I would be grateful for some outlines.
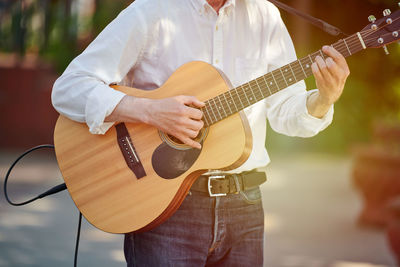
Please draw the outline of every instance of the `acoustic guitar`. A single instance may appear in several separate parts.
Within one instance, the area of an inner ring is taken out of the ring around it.
[[[204,127],[196,138],[202,145],[202,150],[194,149],[183,144],[173,137],[147,124],[135,123],[121,123],[114,126],[104,135],[94,135],[89,132],[86,124],[75,122],[61,115],[57,121],[54,134],[54,141],[58,163],[69,192],[77,207],[91,224],[104,231],[114,233],[122,233],[148,230],[160,224],[168,218],[177,210],[195,180],[203,173],[210,170],[231,170],[240,166],[248,157],[252,147],[251,133],[243,109],[311,75],[313,59],[318,55],[324,58],[324,54],[320,50],[246,83],[236,88],[232,88],[227,78],[210,64],[196,61],[185,64],[175,71],[159,89],[148,91],[119,86],[113,88],[132,96],[157,99],[181,95],[190,95],[195,96],[207,104],[202,108]],[[346,57],[367,48],[384,46],[399,39],[400,11],[392,13],[386,9],[384,17],[378,20],[370,17],[371,23],[361,31],[331,45]]]

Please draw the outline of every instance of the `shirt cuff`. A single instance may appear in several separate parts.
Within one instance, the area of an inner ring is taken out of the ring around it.
[[[332,104],[328,111],[322,118],[318,118],[313,116],[308,112],[307,105],[307,100],[308,96],[312,94],[318,90],[316,89],[308,91],[307,92],[301,104],[300,113],[299,119],[301,120],[301,124],[307,129],[315,134],[316,134],[321,131],[328,127],[331,123],[333,119],[334,109],[333,105]]]
[[[112,112],[121,100],[125,95],[125,94],[119,91],[115,90],[108,86],[104,84],[99,84],[89,95],[87,101],[85,110],[86,122],[89,128],[89,131],[93,134],[105,134],[107,130],[113,126],[114,122],[104,122],[105,118],[112,113]]]

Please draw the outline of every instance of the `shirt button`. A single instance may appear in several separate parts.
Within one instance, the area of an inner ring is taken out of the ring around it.
[[[218,31],[218,24],[216,27],[216,31]]]

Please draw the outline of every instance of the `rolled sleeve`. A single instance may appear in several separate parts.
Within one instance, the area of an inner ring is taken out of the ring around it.
[[[72,61],[62,75],[58,78],[53,87],[52,96],[52,102],[55,109],[61,114],[73,120],[80,122],[86,122],[91,133],[96,134],[103,134],[114,124],[111,122],[104,122],[105,118],[112,113],[125,94],[108,86],[111,84],[116,84],[120,83],[130,70],[140,61],[143,50],[148,40],[147,31],[147,25],[142,13],[140,6],[144,1],[136,1],[118,15],[96,38],[81,54]]]
[[[316,118],[308,113],[307,104],[307,97],[316,91],[318,89],[306,91],[304,82],[300,82],[283,90],[267,98],[266,102],[267,108],[267,117],[272,128],[277,132],[290,136],[307,137],[311,137],[323,130],[332,122],[333,116],[333,105],[323,118]]]
[[[298,103],[298,107],[297,110],[300,111],[298,115],[299,120],[299,124],[301,124],[302,128],[303,136],[313,136],[317,134],[321,131],[327,128],[331,123],[333,119],[334,109],[333,104],[330,108],[326,114],[322,118],[318,118],[313,116],[309,114],[307,107],[307,97],[317,91],[317,89],[314,90],[311,90],[306,92],[302,98]]]
[[[100,85],[90,93],[86,102],[85,112],[86,122],[89,128],[89,131],[94,134],[104,134],[112,125],[113,127],[114,122],[104,122],[105,118],[112,113],[112,112],[121,100],[125,95],[124,93],[118,91],[111,88],[106,85]]]

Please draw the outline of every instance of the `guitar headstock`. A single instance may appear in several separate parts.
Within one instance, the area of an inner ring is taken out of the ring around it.
[[[371,23],[364,28],[360,33],[364,41],[366,47],[371,48],[375,48],[384,47],[387,54],[386,45],[400,40],[400,9],[392,13],[389,9],[383,10],[383,17],[377,20],[376,20],[374,16],[372,15],[368,18]],[[400,8],[400,1],[398,4]]]

